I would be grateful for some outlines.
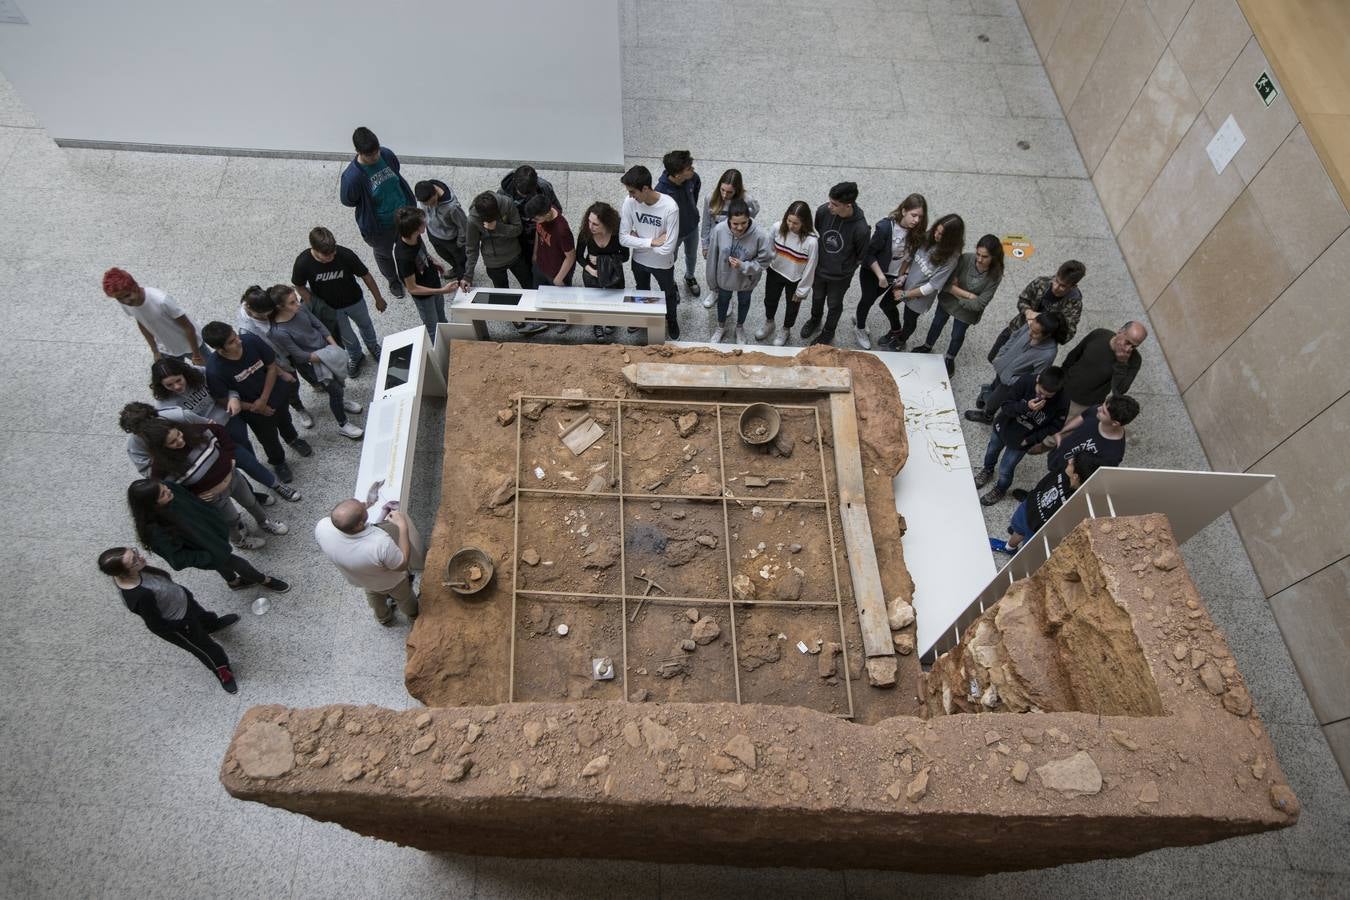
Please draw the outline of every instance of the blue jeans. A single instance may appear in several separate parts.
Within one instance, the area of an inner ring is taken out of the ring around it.
[[[684,266],[687,279],[694,279],[700,253],[699,234],[697,228],[680,238],[677,254],[682,250],[684,257]]]
[[[993,430],[985,452],[983,464],[984,468],[993,468],[997,462],[998,468],[998,476],[996,488],[1006,493],[1012,483],[1017,465],[1026,454],[1025,450],[1006,444],[998,430]],[[1000,461],[1000,451],[1003,456]]]
[[[331,377],[326,381],[320,382],[311,362],[295,366],[297,371],[309,384],[323,389],[327,393],[330,411],[340,427],[348,422],[344,406],[344,384],[338,377]]]
[[[372,356],[377,356],[379,351],[379,339],[374,326],[364,297],[355,304],[334,310],[341,333],[343,344],[349,355],[350,360],[355,364],[361,360],[362,355],[356,332],[358,329],[361,338]]]
[[[1030,537],[1032,532],[1027,519],[1027,504],[1031,498],[1020,502],[1010,519],[1008,530],[1009,534],[1019,534],[1024,540]]]
[[[436,331],[436,325],[447,321],[445,314],[445,303],[443,293],[429,296],[411,296],[419,316],[426,328],[428,333],[434,340]]]
[[[952,333],[948,347],[944,354],[947,359],[955,359],[963,344],[969,324],[957,319],[952,319]],[[935,307],[933,319],[924,342],[930,348],[934,347],[946,323],[951,316],[943,310],[939,304]]]
[[[278,481],[273,472],[261,463],[257,457],[249,439],[247,425],[241,416],[230,417],[225,427],[228,434],[235,445],[235,460],[238,468],[265,487],[275,487]]]
[[[738,308],[737,309],[737,325],[743,325],[747,317],[750,308],[753,289],[749,290],[736,291]],[[723,323],[727,317],[729,310],[731,296],[733,292],[729,290],[718,290],[716,304],[718,324]]]

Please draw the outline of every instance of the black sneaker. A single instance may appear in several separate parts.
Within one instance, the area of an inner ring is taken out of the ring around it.
[[[283,461],[273,466],[273,470],[280,482],[288,484],[293,481],[294,477],[293,472],[287,462]],[[278,489],[282,486],[278,484],[278,488],[273,488],[281,493]],[[283,492],[282,496],[287,497]]]
[[[986,412],[978,410],[967,410],[964,414],[964,418],[975,423],[988,424],[993,420]]]
[[[302,498],[302,494],[297,490],[288,486],[283,483],[279,483],[272,488],[275,492],[288,502],[299,502]]]
[[[215,633],[236,624],[240,619],[240,615],[231,613],[224,616],[220,616],[214,624],[205,630],[209,633]]]
[[[610,335],[608,334],[603,326],[593,326],[593,340],[597,343],[610,343],[611,341]]]
[[[286,582],[280,579],[268,575],[261,584],[260,587],[272,593],[281,594],[287,593],[290,589],[290,585]]]
[[[680,340],[680,329],[678,323],[674,322],[667,325],[667,336],[668,340]]]
[[[977,488],[982,488],[992,479],[994,472],[993,468],[989,467],[981,467],[974,472],[974,483]]]
[[[833,333],[823,331],[811,341],[812,344],[831,345],[834,338]]]
[[[894,351],[898,351],[903,350],[904,345],[900,340],[900,331],[889,331],[878,342],[879,348]]]
[[[549,328],[546,324],[538,322],[530,323],[516,323],[515,328],[519,336],[531,336],[542,333]]]
[[[821,319],[809,318],[802,327],[799,334],[802,339],[810,338],[817,330],[821,324]]]
[[[368,354],[373,363],[378,365],[380,361],[380,352],[378,348],[368,349]]]
[[[309,443],[302,438],[297,438],[294,442],[289,442],[289,446],[297,452],[301,456],[306,458],[313,455],[313,449]]]
[[[349,358],[347,366],[348,377],[354,378],[358,376],[362,368],[364,360],[364,357],[360,357],[354,360]]]
[[[237,681],[234,676],[232,671],[229,666],[220,666],[215,671],[216,677],[224,690],[231,694],[237,693],[238,689]]]
[[[697,298],[700,294],[700,287],[696,279],[692,277],[685,277],[685,284],[687,291],[691,297]]]
[[[271,494],[257,491],[252,491],[255,500],[263,507],[275,505],[275,499]]]
[[[394,282],[390,282],[388,286],[390,295],[396,299],[403,299],[406,295],[406,291],[404,286],[402,283]]]
[[[932,348],[930,345],[922,344],[912,349],[910,352],[924,354],[931,352]]]
[[[982,506],[994,506],[1005,498],[1005,491],[996,486],[980,497],[980,502]]]
[[[1013,498],[1019,502],[1024,501],[1027,497],[1029,492],[1025,489],[1015,488],[1010,493]]]

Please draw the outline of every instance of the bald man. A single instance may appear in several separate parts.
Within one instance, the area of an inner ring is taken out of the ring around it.
[[[370,525],[367,505],[353,499],[338,502],[329,515],[315,523],[315,538],[321,549],[351,584],[364,590],[371,609],[379,623],[386,626],[394,623],[395,615],[390,603],[391,599],[410,621],[417,617],[420,599],[414,590],[409,569],[412,553],[410,524],[402,512],[395,509],[382,523]]]
[[[1072,420],[1087,408],[1100,405],[1110,396],[1123,396],[1128,392],[1142,364],[1142,358],[1137,348],[1148,339],[1149,332],[1142,323],[1130,320],[1115,332],[1102,327],[1091,331],[1067,354],[1062,363],[1064,378],[1063,390],[1069,401],[1068,419]],[[1035,454],[1044,453],[1054,447],[1053,436],[1029,452]]]

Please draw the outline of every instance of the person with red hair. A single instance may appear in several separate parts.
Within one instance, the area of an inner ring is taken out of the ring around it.
[[[117,301],[124,313],[135,320],[156,361],[162,357],[189,358],[197,366],[204,366],[204,355],[196,327],[174,299],[165,292],[154,287],[143,287],[125,270],[113,266],[104,273],[101,283],[105,294]]]

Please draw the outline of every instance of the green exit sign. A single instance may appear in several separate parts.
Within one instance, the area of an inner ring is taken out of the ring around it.
[[[1265,106],[1269,107],[1278,95],[1278,90],[1268,72],[1263,72],[1253,85],[1255,89],[1264,102]]]

